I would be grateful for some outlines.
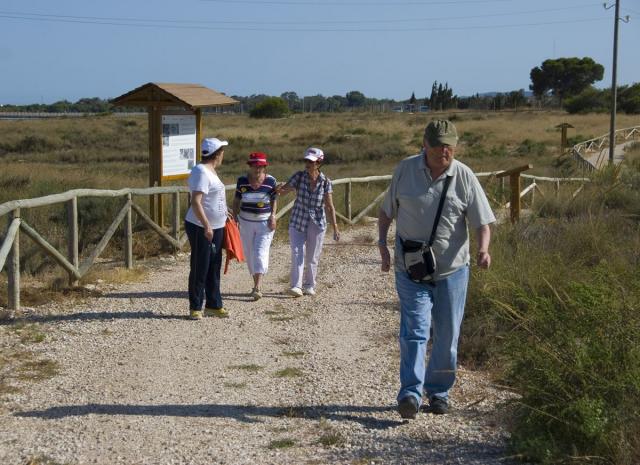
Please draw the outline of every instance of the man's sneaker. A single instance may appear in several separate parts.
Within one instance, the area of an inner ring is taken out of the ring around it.
[[[203,313],[207,316],[211,316],[221,318],[228,318],[229,316],[228,312],[223,308],[209,308],[205,307],[205,312]]]
[[[256,301],[262,298],[263,296],[263,295],[259,289],[255,288],[254,288],[251,293],[252,298]]]
[[[190,310],[190,312],[189,319],[194,320],[199,320],[203,318],[203,313],[202,311],[194,310]]]
[[[428,412],[435,414],[444,414],[448,413],[449,407],[448,402],[446,399],[434,396],[430,399],[429,403]]]
[[[301,297],[303,294],[303,290],[298,287],[293,287],[288,290],[288,294],[295,297]]]
[[[418,411],[418,403],[415,397],[410,395],[401,399],[398,404],[398,411],[401,417],[405,419],[415,419]]]
[[[315,296],[316,294],[316,293],[313,287],[309,287],[307,288],[303,288],[302,292],[305,295]]]

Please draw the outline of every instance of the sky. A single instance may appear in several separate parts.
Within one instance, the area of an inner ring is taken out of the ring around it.
[[[602,88],[611,86],[614,8],[605,9],[601,0],[259,0],[106,0],[1,0],[0,5],[0,104],[50,103],[65,99],[73,102],[84,97],[114,98],[148,82],[198,83],[228,95],[279,94],[290,90],[300,95],[344,95],[353,89],[375,98],[409,99],[413,91],[419,99],[429,94],[433,81],[446,82],[458,96],[495,91],[505,92],[529,87],[531,69],[549,58],[589,56],[605,67],[605,77],[595,85]],[[620,21],[617,84],[640,82],[640,0],[620,0],[620,17],[630,16],[630,22]]]

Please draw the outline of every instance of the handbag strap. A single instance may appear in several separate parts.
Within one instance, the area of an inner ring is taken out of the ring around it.
[[[435,237],[436,231],[438,226],[447,192],[452,176],[447,175],[443,189],[440,199],[431,234],[428,244],[430,248],[433,244]]]

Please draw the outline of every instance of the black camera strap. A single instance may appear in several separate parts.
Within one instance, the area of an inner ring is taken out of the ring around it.
[[[430,238],[428,244],[430,248],[433,244],[435,237],[436,231],[438,226],[447,192],[452,176],[447,175],[446,177],[444,186],[441,195],[436,215],[434,221],[433,227]]]

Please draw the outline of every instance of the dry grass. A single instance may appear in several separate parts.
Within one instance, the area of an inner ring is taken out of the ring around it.
[[[573,115],[555,111],[500,113],[467,112],[416,114],[378,113],[304,114],[277,120],[253,120],[244,115],[207,115],[204,120],[204,135],[227,138],[230,142],[220,174],[225,184],[233,184],[237,176],[246,172],[246,155],[257,150],[268,152],[271,164],[269,170],[278,180],[286,180],[295,171],[303,168],[300,158],[304,149],[311,145],[320,145],[328,156],[323,171],[332,179],[390,173],[399,160],[420,150],[423,127],[432,119],[449,117],[456,122],[461,140],[457,157],[477,171],[493,171],[527,163],[535,165],[530,174],[549,175],[569,175],[574,167],[569,160],[558,159],[560,134],[556,126],[563,121],[576,127],[568,132],[571,139],[585,139],[605,134],[608,129],[608,116],[603,114]],[[0,175],[0,202],[22,198],[32,198],[76,188],[119,188],[148,185],[147,120],[145,116],[101,116],[97,117],[23,121],[0,121],[0,160],[4,163]],[[60,288],[68,294],[84,297],[86,293],[82,288],[68,288],[66,276],[61,277],[58,266],[31,242],[23,237],[21,249],[21,267],[24,273],[22,301],[26,306],[33,306],[59,299]],[[79,201],[80,227],[80,254],[84,257],[101,236],[122,203],[122,199],[83,199]],[[66,253],[66,212],[62,205],[22,210],[23,218],[63,253]],[[166,245],[138,219],[134,225],[134,256],[141,259],[168,252]],[[353,185],[352,210],[354,214],[370,203],[385,186],[385,182]],[[122,257],[122,235],[117,232],[102,256],[120,261]],[[141,279],[133,274],[109,272],[104,278],[92,276],[88,280],[123,281]],[[333,195],[338,212],[344,209],[344,188],[337,186]],[[620,114],[618,120],[619,127],[638,125],[637,117]],[[278,238],[286,238],[287,220],[283,219],[278,222]],[[500,201],[503,193],[490,186],[487,190],[490,197]],[[6,286],[0,283],[0,304],[6,303]],[[149,200],[145,197],[136,197],[135,201],[145,209]],[[280,200],[282,206],[293,199],[291,195]],[[181,212],[186,210],[186,196],[182,197]],[[168,219],[170,201],[166,197],[165,204]],[[278,282],[287,283],[289,278],[282,276]],[[362,242],[370,242],[371,237],[362,237]],[[31,285],[29,276],[37,277]],[[183,180],[169,184],[184,184]]]
[[[294,367],[288,367],[283,369],[276,372],[274,376],[281,378],[286,378],[299,377],[303,376],[303,372],[301,369]]]

